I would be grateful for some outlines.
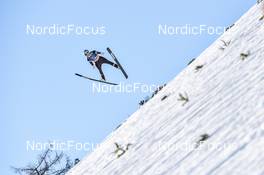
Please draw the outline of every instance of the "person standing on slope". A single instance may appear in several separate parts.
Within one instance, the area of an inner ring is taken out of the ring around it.
[[[94,50],[90,52],[88,50],[84,50],[84,54],[87,58],[87,60],[95,69],[95,67],[99,70],[101,77],[102,80],[105,81],[106,81],[104,74],[102,70],[102,64],[108,64],[116,68],[120,68],[119,67],[116,63],[114,63],[108,60],[102,56],[104,54],[101,52],[97,52],[99,51]]]

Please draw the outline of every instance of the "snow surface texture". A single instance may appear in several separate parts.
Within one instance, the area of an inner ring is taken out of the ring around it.
[[[68,172],[68,175],[180,175],[188,174],[199,175],[215,174],[263,175],[264,171],[264,20],[259,20],[262,15],[261,4],[253,7],[224,34],[207,49],[194,61],[152,99],[145,104],[137,111],[120,127],[105,139],[101,145]],[[127,144],[133,144],[117,159],[115,142],[125,149]],[[179,101],[179,93],[189,98],[189,102]],[[202,134],[210,137],[204,137],[204,142],[199,143]],[[204,65],[201,69],[195,70],[198,65]],[[169,97],[161,100],[165,95]],[[228,46],[224,46],[224,40]]]

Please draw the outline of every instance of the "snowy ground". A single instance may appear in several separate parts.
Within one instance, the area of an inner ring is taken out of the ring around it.
[[[119,128],[106,139],[99,148],[86,157],[67,174],[69,175],[175,175],[191,174],[195,175],[208,174],[234,174],[245,175],[264,174],[264,24],[264,20],[259,20],[262,15],[260,5],[256,5],[247,12],[228,32],[223,35],[207,49],[190,65],[184,70],[161,91],[157,95],[138,110]],[[126,152],[118,159],[115,153],[115,142],[124,147],[128,144],[132,144]],[[185,94],[185,91],[190,99],[184,106],[182,101],[178,101],[179,93]],[[196,148],[193,148],[203,133],[211,136]],[[224,45],[221,40],[232,42],[223,50],[219,48]],[[242,53],[246,54],[250,53],[243,61],[240,55]],[[195,71],[197,65],[203,65],[202,69]],[[165,95],[169,96],[161,102],[161,100]]]

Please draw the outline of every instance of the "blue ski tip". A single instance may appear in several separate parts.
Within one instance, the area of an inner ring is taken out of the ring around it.
[[[81,77],[83,76],[77,73],[74,74]]]
[[[109,47],[107,47],[107,51],[110,53],[112,53],[112,52]]]

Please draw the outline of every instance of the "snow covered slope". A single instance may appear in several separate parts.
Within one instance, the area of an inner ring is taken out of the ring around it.
[[[174,175],[181,174],[204,175],[211,174],[228,175],[232,174],[247,175],[264,174],[264,20],[259,20],[263,15],[260,9],[261,5],[256,5],[240,18],[229,31],[223,35],[207,49],[192,63],[154,97],[137,111],[119,128],[114,132],[94,151],[68,172],[68,175]],[[116,149],[115,142],[125,149],[127,144],[132,144],[124,154],[117,158],[117,154],[113,153]],[[180,92],[183,96],[188,95],[189,100],[184,106],[184,101],[178,101]],[[200,143],[201,135],[206,135],[210,138],[203,137],[204,142]],[[200,65],[204,65],[201,69],[195,70]],[[224,46],[224,40],[228,46]],[[161,100],[166,95],[165,99]]]

